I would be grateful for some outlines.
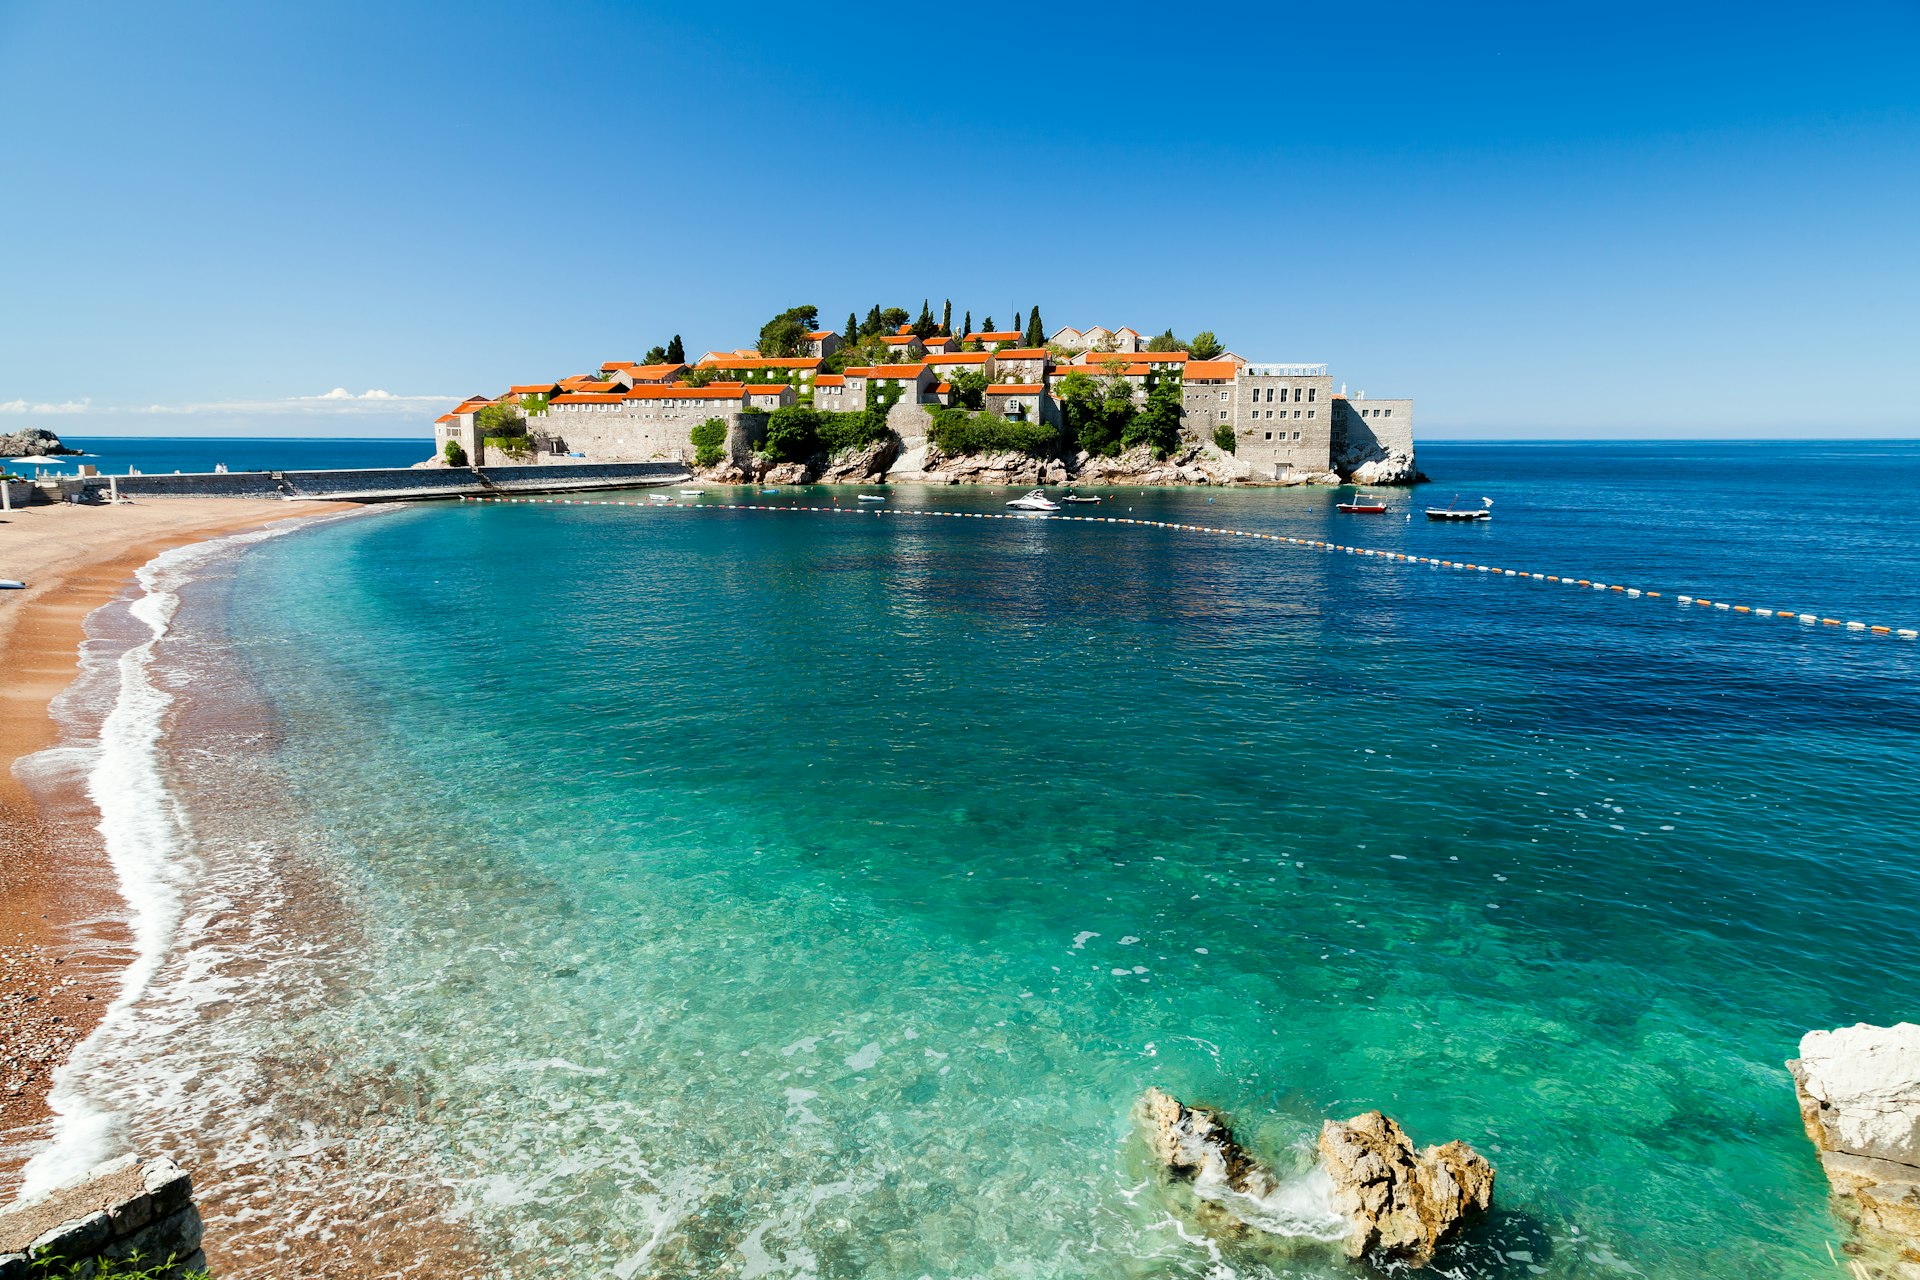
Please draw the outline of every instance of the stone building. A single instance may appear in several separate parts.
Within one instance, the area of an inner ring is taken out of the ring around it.
[[[823,360],[832,355],[842,344],[842,336],[832,330],[821,330],[805,334],[806,354],[810,357]]]

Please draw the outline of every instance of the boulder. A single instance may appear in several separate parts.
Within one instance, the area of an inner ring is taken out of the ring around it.
[[[1148,1089],[1138,1104],[1136,1117],[1154,1159],[1175,1178],[1207,1187],[1224,1187],[1259,1198],[1270,1194],[1278,1184],[1272,1173],[1239,1146],[1221,1115],[1205,1107],[1189,1107],[1156,1087]]]
[[[1920,1025],[1904,1022],[1888,1027],[1860,1024],[1832,1031],[1816,1030],[1802,1037],[1799,1058],[1786,1063],[1794,1081],[1804,1128],[1813,1143],[1843,1212],[1857,1221],[1863,1232],[1920,1263]],[[1909,1264],[1912,1274],[1920,1275],[1920,1265]]]
[[[1353,483],[1366,486],[1401,486],[1413,484],[1426,478],[1418,469],[1411,454],[1391,453],[1384,457],[1366,461],[1351,469],[1348,479]]]
[[[807,464],[798,462],[789,462],[774,465],[766,469],[761,479],[770,484],[777,485],[801,485],[811,482],[811,473]]]
[[[7,434],[0,434],[0,457],[45,456],[79,453],[79,451],[67,448],[55,433],[44,428],[33,427]]]
[[[822,483],[861,483],[882,478],[891,470],[900,454],[901,440],[896,434],[888,433],[859,450],[848,450],[829,459],[819,478]]]
[[[1488,1210],[1494,1183],[1494,1167],[1467,1144],[1457,1141],[1418,1151],[1397,1123],[1379,1111],[1369,1111],[1346,1122],[1326,1121],[1317,1146],[1334,1184],[1333,1207],[1350,1224],[1345,1246],[1349,1257],[1427,1265],[1438,1247],[1467,1217]]]

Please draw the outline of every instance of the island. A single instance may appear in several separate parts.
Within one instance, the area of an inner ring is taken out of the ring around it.
[[[850,312],[843,331],[819,328],[816,306],[791,307],[766,322],[754,348],[709,351],[690,363],[679,335],[636,360],[608,360],[592,372],[512,385],[498,395],[469,397],[436,419],[434,466],[677,461],[715,481],[1302,485],[1404,485],[1422,479],[1415,462],[1412,400],[1349,394],[1322,363],[1264,362],[1231,352],[1209,331],[1182,341],[1169,330],[1150,338],[1131,328],[1044,331],[1037,306],[1004,330],[966,315],[956,337],[949,302],[937,321],[924,301],[917,322],[905,309],[872,307],[864,320]]]

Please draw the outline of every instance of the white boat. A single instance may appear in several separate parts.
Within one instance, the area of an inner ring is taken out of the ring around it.
[[[1485,521],[1491,519],[1492,499],[1482,498],[1483,508],[1477,509],[1456,507],[1457,495],[1443,508],[1430,507],[1426,509],[1425,514],[1430,520],[1447,521]]]
[[[12,579],[0,579],[0,589],[25,589],[26,585],[24,581]]]
[[[662,494],[647,494],[649,501],[664,502],[670,502],[673,500],[672,495]]]
[[[1006,505],[1011,508],[1033,511],[1057,511],[1061,508],[1046,496],[1043,490],[1035,489],[1023,496],[1008,502]]]
[[[1102,500],[1100,496],[1084,496],[1071,491],[1064,496],[1063,501],[1070,504],[1099,504]]]
[[[884,502],[888,499],[883,495],[863,494],[858,494],[858,500],[865,502]]]
[[[705,490],[697,489],[683,489],[678,492],[683,496],[701,496]]]

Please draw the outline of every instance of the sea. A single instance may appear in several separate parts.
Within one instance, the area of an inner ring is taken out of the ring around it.
[[[88,770],[143,957],[106,1021],[58,1081],[59,1134],[28,1171],[43,1186],[115,1151],[168,1152],[193,1169],[219,1274],[644,1277],[1354,1277],[1313,1151],[1322,1122],[1382,1108],[1422,1144],[1465,1139],[1497,1166],[1494,1207],[1435,1263],[1447,1278],[1841,1276],[1845,1244],[1783,1066],[1809,1029],[1920,1018],[1920,644],[1897,633],[1920,626],[1920,441],[1425,445],[1426,486],[1387,493],[1385,515],[1339,514],[1336,490],[1099,489],[1098,521],[1003,517],[1015,492],[989,488],[716,489],[662,503],[630,491],[568,501],[399,505],[162,556],[123,602],[94,615],[83,679],[60,705],[70,743],[45,766]],[[1253,1229],[1224,1227],[1151,1168],[1131,1116],[1148,1086],[1218,1109],[1284,1181]],[[1448,500],[1494,512],[1480,524],[1430,523],[1419,509]],[[1451,560],[1468,570],[1354,553],[1348,547]]]
[[[164,437],[67,437],[62,442],[86,455],[71,461],[93,464],[101,475],[193,473],[212,472],[222,466],[233,472],[248,471],[404,468],[433,457],[432,438]]]

